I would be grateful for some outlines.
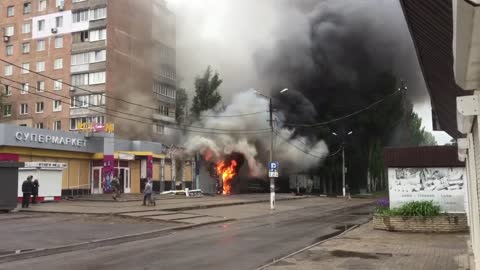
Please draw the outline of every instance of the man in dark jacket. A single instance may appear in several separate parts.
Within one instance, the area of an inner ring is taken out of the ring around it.
[[[29,206],[30,197],[32,193],[33,189],[33,185],[32,180],[33,176],[29,176],[28,175],[27,180],[24,181],[22,185],[23,198],[22,203],[22,208],[28,208]]]
[[[38,196],[39,188],[39,183],[37,179],[35,179],[32,184],[32,204],[36,204],[37,203],[36,200]]]

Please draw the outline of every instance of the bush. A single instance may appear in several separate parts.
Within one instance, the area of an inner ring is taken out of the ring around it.
[[[436,216],[440,215],[441,211],[440,206],[433,203],[433,201],[414,201],[407,203],[400,207],[391,209],[385,208],[379,208],[377,205],[376,212],[377,214],[389,216],[412,216],[429,217]]]

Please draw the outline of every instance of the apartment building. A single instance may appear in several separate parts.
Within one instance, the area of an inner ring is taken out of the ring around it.
[[[4,87],[3,107],[0,121],[7,123],[36,128],[69,131],[77,131],[80,123],[97,124],[114,123],[116,137],[128,139],[162,139],[168,132],[167,125],[174,122],[176,78],[175,55],[175,19],[162,0],[1,0],[0,5],[0,23],[2,38],[0,58],[7,62],[0,62],[0,79]]]

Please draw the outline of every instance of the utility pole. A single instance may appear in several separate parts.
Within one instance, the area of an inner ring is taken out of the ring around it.
[[[271,130],[271,135],[270,142],[271,140],[270,151],[270,163],[273,162],[273,157],[274,141],[274,137],[273,116],[273,106],[272,99],[270,96],[269,101],[269,119]],[[275,210],[275,179],[272,177],[270,177],[270,206],[271,210]]]
[[[342,144],[342,193],[344,198],[346,195],[345,178],[345,157],[344,144]]]

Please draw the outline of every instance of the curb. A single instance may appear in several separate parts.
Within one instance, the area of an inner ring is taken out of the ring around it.
[[[216,203],[208,205],[198,205],[183,207],[160,209],[151,208],[143,210],[126,211],[111,213],[113,212],[103,213],[97,213],[75,212],[48,211],[20,210],[19,209],[19,213],[23,212],[36,213],[64,214],[76,214],[81,215],[85,214],[90,215],[116,215],[128,213],[137,213],[153,211],[170,211],[174,212],[191,210],[202,209],[231,206],[261,203],[269,202],[269,199],[264,199],[266,200],[246,201],[227,203]],[[284,201],[306,199],[313,197],[307,196],[303,197],[297,197],[276,199],[276,201]]]
[[[203,226],[227,222],[235,221],[235,219],[226,219],[198,224],[194,224],[169,228],[158,230],[140,233],[108,238],[93,240],[86,242],[78,243],[69,245],[38,249],[22,253],[0,256],[0,264],[13,261],[41,257],[51,255],[58,254],[87,249],[108,246],[141,240],[156,238],[171,232],[185,230]]]

